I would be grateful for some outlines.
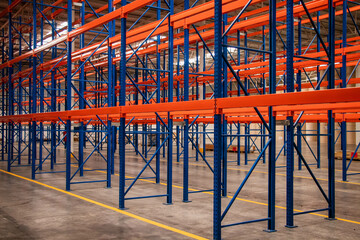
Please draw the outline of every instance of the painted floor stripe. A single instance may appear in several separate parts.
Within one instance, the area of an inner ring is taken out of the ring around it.
[[[255,204],[259,205],[268,206],[268,204],[251,200],[240,198],[236,198],[236,200],[240,200],[241,201]],[[360,222],[346,219],[342,218],[338,218],[336,217],[337,220],[351,223],[358,224],[360,225]],[[308,214],[322,217],[327,218],[327,216],[325,215],[320,214],[316,213],[308,213]],[[143,179],[139,179],[140,181],[152,183],[156,183],[157,182],[149,180]],[[172,185],[172,187],[180,189],[184,189],[183,188],[182,186]],[[286,210],[286,207],[276,205],[275,207],[281,209]],[[189,191],[200,191],[197,189],[189,188]],[[211,192],[201,192],[201,193],[213,195],[213,193]],[[304,211],[296,209],[294,209],[294,212],[304,212]],[[96,172],[105,173],[107,172],[105,172],[100,170],[96,170]],[[160,183],[160,185],[167,186],[167,184],[165,183]],[[234,196],[229,196],[229,195],[226,197],[231,199]],[[119,174],[114,174],[117,176],[119,176]],[[129,178],[131,177],[127,176],[125,177]],[[89,168],[83,168],[86,169],[91,169]]]
[[[119,209],[93,200],[61,189],[42,183],[38,181],[27,178],[16,174],[5,171],[1,169],[0,168],[0,172],[2,172],[19,178],[42,186],[71,196],[82,200],[102,207],[119,213],[127,216],[150,224],[170,231],[195,239],[200,240],[206,240],[206,238],[201,237],[173,227],[168,226],[158,222],[142,217]]]

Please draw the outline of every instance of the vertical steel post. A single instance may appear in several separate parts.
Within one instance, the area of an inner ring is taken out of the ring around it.
[[[189,116],[185,116],[184,123],[184,133],[183,131],[184,140],[183,147],[184,145],[183,156],[183,202],[190,202],[188,196],[189,195],[188,191],[189,175],[188,176],[189,168],[189,147],[188,149],[189,141]]]
[[[1,161],[5,161],[5,153],[6,149],[5,142],[5,134],[6,136],[5,129],[5,124],[3,121],[1,124],[2,133],[1,131],[1,147],[2,145],[1,152]],[[2,97],[1,95],[2,102],[1,100],[2,110],[2,116],[4,116],[6,115],[5,108],[5,99],[6,101],[5,94],[5,83],[3,83],[1,84],[2,88],[1,90],[2,92]],[[2,56],[1,54],[2,61],[2,65],[5,61],[5,38],[4,27],[2,30],[2,36],[3,36],[2,40],[1,50]],[[2,77],[5,77],[5,69],[1,69]]]
[[[112,126],[110,131],[112,143],[111,144],[111,174],[115,174],[115,154],[117,143],[117,128],[116,126]],[[113,62],[111,62],[111,74],[111,84],[112,88],[111,93],[111,98],[112,106],[117,106],[116,92],[115,90],[117,85],[116,70],[116,64]],[[110,37],[115,36],[116,30],[116,24],[115,20],[111,22],[111,30],[109,29],[110,33]],[[111,55],[112,61],[115,56],[115,51],[112,47],[111,50]],[[111,2],[111,11],[115,11],[115,6]],[[138,144],[138,139],[136,134],[136,144]],[[135,95],[138,96],[138,94]],[[138,125],[135,126],[138,127]],[[109,71],[110,73],[110,68]]]
[[[345,121],[341,122],[341,130],[342,160],[342,179],[343,181],[347,181],[347,131],[347,126]],[[342,48],[346,48],[347,46],[347,0],[343,0],[343,20],[342,43]],[[347,86],[347,61],[346,54],[343,54],[342,57],[342,69],[341,67],[342,88],[346,88]]]
[[[248,142],[249,138],[248,136],[249,134],[249,123],[245,123],[244,126],[245,127],[244,132],[245,133],[244,140],[245,141],[244,144],[244,164],[247,165],[248,165],[248,161],[249,145],[249,140]]]
[[[203,156],[206,157],[206,125],[204,122],[203,127]],[[206,98],[206,85],[207,84],[203,83],[203,100],[207,99]],[[205,57],[205,50],[202,51],[204,55],[203,56],[204,61],[203,64],[203,71],[205,71],[206,67],[205,62],[206,64]]]
[[[335,219],[335,161],[334,157],[335,145],[335,130],[333,113],[330,109],[328,112],[328,192],[329,204],[328,219]],[[328,89],[333,89],[335,86],[335,9],[334,5],[333,0],[329,0],[328,3],[329,20],[328,41],[328,51],[330,55],[329,63],[328,82]]]
[[[57,135],[56,130],[56,126],[55,122],[51,122],[51,150],[50,169],[52,170],[54,169],[54,165],[56,161],[56,144],[57,140],[56,137]],[[57,107],[56,98],[56,90],[57,86],[55,77],[56,71],[55,69],[51,71],[51,111],[54,112],[57,110],[56,105]],[[57,52],[56,47],[53,47],[51,51],[52,51],[51,55],[52,59],[56,59]],[[56,39],[55,38],[55,32],[54,28],[56,27],[54,19],[52,21],[53,28],[52,29],[52,40]],[[54,10],[51,11],[54,12]]]
[[[320,123],[321,122],[317,121],[317,167],[320,168],[321,164],[321,128]],[[321,29],[320,28],[320,12],[317,12],[317,28],[320,34]],[[317,83],[319,83],[321,79],[320,72],[320,68],[321,67],[317,66]],[[317,37],[317,52],[320,52],[321,47],[320,44],[320,39],[321,38]]]
[[[32,58],[32,66],[33,70],[32,77],[32,94],[31,113],[36,113],[37,107],[37,76],[36,72],[37,60],[37,56],[34,55]],[[32,121],[31,137],[31,142],[32,150],[31,154],[32,172],[32,179],[35,179],[35,175],[36,155],[37,157],[36,150],[36,143],[37,139],[36,129],[37,125],[36,121]],[[34,0],[33,3],[33,50],[36,49],[37,45],[37,30],[36,32],[37,27],[36,14],[37,10],[36,5],[36,0]]]
[[[286,227],[290,228],[294,227],[294,218],[293,199],[294,189],[293,185],[294,177],[294,149],[293,145],[294,141],[293,113],[291,113],[287,118],[288,123],[286,127],[286,173],[287,177],[286,186]],[[293,67],[294,49],[294,23],[293,8],[294,4],[293,1],[286,1],[286,23],[287,27],[286,56],[286,91],[289,93],[294,91],[294,71]]]
[[[125,206],[125,129],[126,125],[125,121],[125,117],[123,114],[120,118],[119,137],[119,155],[120,161],[119,166],[120,170],[119,175],[119,207],[124,210]],[[121,16],[121,35],[120,58],[121,56],[120,63],[120,71],[119,75],[120,81],[120,98],[119,100],[120,106],[125,106],[126,96],[126,16]],[[121,2],[121,6],[125,6],[127,1],[123,0]]]
[[[39,91],[39,106],[40,104],[39,112],[42,113],[44,112],[44,90],[43,73],[43,69],[40,68],[39,81],[39,87],[38,85]],[[43,122],[40,122],[39,125],[39,170],[42,170],[42,162],[44,138],[44,127]],[[40,20],[40,45],[43,45],[43,39],[44,33],[43,35],[44,20],[42,17]],[[44,53],[42,51],[40,54],[40,64],[43,64]],[[43,9],[43,0],[41,0],[40,5],[40,11],[44,10]]]
[[[263,94],[266,94],[266,84],[265,73],[263,73],[262,76],[262,86]],[[263,50],[266,51],[266,40],[265,27],[264,25],[262,29],[263,35]],[[266,133],[266,129],[264,125],[265,124],[261,124],[260,127],[260,131],[261,135],[267,134]],[[266,143],[266,138],[265,136],[261,136],[261,149],[263,149]],[[263,162],[265,165],[266,161],[266,154],[263,154]],[[264,51],[262,58],[263,56],[263,61],[266,61],[266,55]],[[269,3],[271,4],[270,1]],[[270,15],[270,10],[269,13]],[[270,16],[269,17],[270,19]]]
[[[196,45],[196,71],[198,74],[199,70],[199,43],[197,40]],[[195,125],[195,137],[196,147],[199,148],[199,125],[197,122]],[[199,84],[197,76],[196,79],[196,100],[199,100]],[[196,160],[198,163],[199,159],[199,152],[200,151],[196,150]]]
[[[214,120],[214,180],[213,185],[214,189],[213,202],[213,239],[220,240],[221,238],[221,156],[222,148],[221,150],[222,122],[222,116],[219,111],[219,109],[215,109]],[[214,3],[214,55],[215,59],[214,64],[214,80],[215,100],[222,97],[222,0],[215,0]]]
[[[29,166],[31,164],[32,154],[32,134],[31,130],[32,128],[32,122],[29,122],[28,127],[28,142],[29,140],[28,147],[28,162]],[[29,91],[28,89],[29,95],[29,99],[28,97],[29,105],[29,114],[32,110],[31,111],[32,107],[31,105],[32,95],[32,89],[31,78],[29,75]],[[31,49],[32,47],[32,34],[29,34],[29,45]],[[32,59],[30,56],[29,61],[29,65],[31,68],[32,63]]]
[[[168,141],[167,174],[167,204],[172,204],[172,179],[173,169],[173,136],[172,138],[173,131],[173,120],[169,113],[168,115],[168,127],[170,136]],[[169,43],[168,41],[169,47],[169,51],[168,68],[169,72],[168,81],[168,102],[173,102],[173,71],[174,73],[173,64],[173,47],[174,35],[173,37],[174,32],[172,24],[170,24],[171,17],[174,13],[174,0],[170,0],[170,10],[169,23],[168,21],[169,27]],[[178,140],[178,135],[177,138]]]
[[[71,57],[72,49],[72,39],[67,39],[67,65],[66,88],[66,110],[71,110],[72,106],[72,81],[71,77],[72,73],[72,61]],[[71,165],[71,159],[72,155],[71,150],[71,120],[67,119],[69,120],[66,120],[66,190],[69,191],[70,189]],[[68,25],[68,32],[72,31],[72,0],[68,0],[67,3],[67,11],[68,19],[67,17]]]
[[[145,159],[147,159],[147,155],[148,151],[147,146],[148,148],[148,133],[147,135],[148,124],[144,124],[143,128],[144,130],[144,155]]]
[[[11,164],[13,160],[13,154],[14,132],[14,123],[11,121],[9,121],[8,126],[8,136],[7,140],[8,154],[8,164],[7,169],[10,173],[11,169]],[[13,115],[14,113],[14,105],[13,107],[14,100],[14,96],[13,81],[12,77],[13,71],[13,66],[9,66],[8,69],[8,115]],[[12,24],[12,14],[13,13],[9,12],[9,19],[8,17],[9,27],[8,39],[9,45],[9,50],[8,54],[9,60],[13,60],[13,45]],[[9,0],[9,7],[11,4],[11,0]]]
[[[298,55],[301,55],[302,53],[302,49],[301,51],[302,45],[302,31],[301,18],[299,18],[298,25]],[[297,146],[300,152],[301,152],[302,148],[301,143],[302,145],[302,129],[300,121],[296,127],[297,137]],[[302,91],[301,87],[301,78],[302,78],[301,74],[301,70],[299,69],[296,75],[297,89],[298,93]],[[300,170],[302,169],[302,165],[301,158],[298,154],[298,169]]]
[[[237,155],[237,165],[240,166],[241,162],[241,135],[240,137],[241,131],[241,125],[239,121],[238,123],[237,132],[238,136],[237,137],[237,150],[238,148]],[[241,55],[240,53],[241,49],[239,48],[237,50],[237,66],[240,66],[241,62]],[[237,46],[240,47],[241,42],[240,37],[240,32],[241,31],[237,30]],[[238,84],[237,91],[238,89],[237,95],[240,96],[241,94],[241,89],[239,85]]]
[[[173,149],[172,144],[173,144],[172,140],[173,126],[173,121],[172,117],[169,112],[168,115],[168,119],[169,137],[168,143],[167,168],[167,197],[166,204],[172,204],[172,169],[173,153]]]
[[[84,172],[83,170],[84,150],[85,132],[84,125],[84,124],[81,120],[79,130],[79,143],[78,150],[79,148],[78,163],[78,167],[80,168],[79,173],[80,176],[83,176]],[[79,80],[79,93],[83,96],[84,96],[85,86],[85,70],[83,65],[83,61],[81,58],[79,63],[80,67]],[[85,25],[85,2],[81,3],[80,11],[81,25]],[[85,35],[81,33],[80,38],[80,49],[84,48],[85,46]],[[85,109],[85,100],[81,97],[79,97],[79,109]]]
[[[177,151],[177,160],[175,161],[179,162],[180,160],[180,126],[177,125],[176,128],[176,134],[177,138],[176,136]]]
[[[112,123],[111,119],[108,119],[107,124],[107,187],[110,188],[111,186],[111,174],[112,172],[114,159],[113,158],[113,145],[112,136],[113,136],[112,132],[113,128],[112,127]],[[108,40],[108,84],[107,82],[108,87],[108,91],[107,96],[108,94],[107,103],[108,107],[112,107],[113,106],[114,98],[113,100],[115,93],[113,83],[113,50]],[[108,23],[109,39],[114,36],[114,32],[115,24],[113,20]],[[108,0],[108,11],[110,14],[113,10],[113,2],[112,0]]]
[[[250,123],[245,123],[244,126],[245,127],[244,132],[244,164],[247,165],[248,165],[248,161],[249,145],[249,131]],[[244,50],[244,63],[245,65],[248,64],[248,58],[249,54],[248,50]],[[247,48],[248,48],[248,41],[247,32],[245,32],[244,39],[244,47]],[[245,89],[247,92],[248,88],[248,79],[249,78],[245,77],[244,82]]]
[[[240,166],[241,164],[240,159],[241,161],[240,155],[241,157],[241,147],[240,140],[241,128],[240,128],[241,126],[239,121],[237,124],[237,136],[238,134],[237,139],[237,165]]]
[[[23,110],[22,101],[23,98],[22,93],[23,95],[22,88],[23,90],[22,82],[22,78],[20,75],[19,79],[18,96],[18,106],[19,104],[18,110],[18,114],[23,114],[22,108]],[[22,124],[20,121],[18,124],[18,163],[20,166],[21,162],[21,157],[22,149],[21,151],[22,137]],[[22,42],[21,35],[19,35],[19,56],[21,56],[22,52]],[[22,70],[22,61],[20,61],[19,64],[19,72],[23,71]],[[20,15],[19,19],[20,27],[21,25],[22,19]]]
[[[139,132],[138,134],[139,129],[139,125],[136,123],[134,126],[134,131],[136,132],[134,136],[134,144],[136,149],[138,149],[139,145]],[[135,83],[138,83],[139,81],[139,69],[137,69],[139,66],[139,60],[140,59],[136,58],[135,63],[135,67],[136,67],[135,71],[135,75],[134,79]],[[134,101],[137,106],[139,103],[139,92],[140,91],[136,90],[134,96]],[[138,155],[138,151],[135,151],[135,154]],[[116,106],[115,104],[114,106]]]
[[[161,102],[161,75],[160,71],[156,71],[156,81],[157,85],[156,90],[156,102],[159,103]],[[160,182],[160,149],[156,154],[156,176],[155,180],[158,185]],[[161,146],[160,142],[161,130],[160,122],[158,118],[156,118],[156,149],[157,149]],[[157,50],[156,55],[156,66],[157,70],[161,70],[161,55],[159,50]],[[157,20],[161,20],[161,13],[160,9],[157,9]],[[157,45],[160,45],[160,35],[158,35],[156,39],[158,39],[156,41]],[[161,0],[157,0],[157,7],[160,8],[161,6]]]
[[[189,123],[188,115],[184,120],[184,143],[183,148],[184,146],[183,155],[183,163],[184,161],[183,168],[183,202],[189,202],[188,195],[188,183],[189,179],[188,175],[189,167]],[[191,26],[185,25],[184,26],[184,81],[184,101],[189,101],[189,27]],[[189,8],[189,0],[184,0],[184,10],[190,9]]]
[[[222,145],[223,143],[222,152],[222,195],[223,197],[227,196],[227,144],[228,140],[227,136],[223,136],[225,137],[222,137]],[[226,98],[227,96],[228,84],[227,80],[228,76],[227,69],[225,62],[221,61],[223,62],[223,71],[222,69],[223,76],[222,97]],[[223,128],[222,130],[225,135],[227,135],[227,121],[224,115],[222,116],[223,120],[222,126]],[[225,25],[227,25],[228,18],[226,13],[225,15],[224,13],[222,21],[223,23],[222,31],[225,32]],[[223,54],[227,59],[227,48],[228,47],[224,46],[222,52],[223,50]],[[222,44],[227,44],[227,37],[225,34],[222,39]]]
[[[269,217],[267,229],[266,231],[272,232],[275,231],[275,209],[276,177],[276,138],[276,116],[274,112],[272,107],[269,107],[269,125],[271,132],[269,133],[271,139],[269,147],[268,173],[268,217]],[[270,30],[269,35],[269,49],[270,53],[269,66],[269,94],[276,94],[276,0],[269,0],[269,26]]]
[[[144,129],[144,133],[143,136],[145,141],[143,142],[146,144],[143,144],[144,150],[144,155],[145,159],[147,159],[148,149],[148,132],[147,134],[148,125],[146,124],[144,124],[143,129]],[[144,70],[143,75],[143,81],[147,81],[148,77],[147,78],[148,72],[149,71]],[[145,66],[143,67],[148,68],[148,55],[146,54],[144,58]],[[148,91],[148,89],[146,85],[145,87],[145,94],[144,92],[145,97],[147,97]],[[143,99],[143,104],[145,103],[145,99]]]

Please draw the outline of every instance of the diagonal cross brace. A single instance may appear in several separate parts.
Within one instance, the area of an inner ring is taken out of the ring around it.
[[[227,66],[230,70],[233,75],[243,91],[245,95],[245,96],[249,96],[249,94],[242,83],[241,83],[240,79],[235,72],[230,63],[229,63],[224,55],[222,55],[223,58]],[[257,107],[254,107],[254,109],[264,125],[269,132],[271,132],[271,131],[268,125],[260,112]]]

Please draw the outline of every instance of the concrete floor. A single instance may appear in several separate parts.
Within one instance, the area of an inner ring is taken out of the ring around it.
[[[105,188],[105,183],[80,184],[72,185],[71,195],[65,192],[65,182],[64,173],[44,174],[37,175],[37,181],[49,185],[45,186],[0,171],[0,239],[188,239],[192,238],[167,228],[156,226],[156,223],[143,221],[127,215],[117,209],[118,203],[118,176],[113,176],[113,187],[109,189]],[[336,161],[336,221],[325,220],[326,212],[295,216],[295,224],[299,227],[291,229],[285,228],[286,184],[285,168],[277,168],[276,203],[276,233],[268,233],[261,231],[266,228],[266,222],[254,223],[226,228],[221,232],[224,239],[360,239],[360,175],[349,176],[349,182],[341,182],[341,161]],[[165,198],[154,198],[126,201],[127,212],[204,238],[212,239],[212,193],[198,193],[190,194],[190,203],[182,203],[182,164],[174,162],[173,205],[163,205]],[[267,165],[260,162],[222,224],[238,222],[267,217]],[[327,207],[326,202],[305,169],[295,172],[295,209],[303,211]],[[212,189],[212,174],[203,161],[196,162],[192,157],[190,161],[190,190]],[[149,180],[138,181],[127,197],[161,194],[166,194],[166,184],[156,184]],[[252,163],[246,166],[236,166],[235,162],[229,162],[228,179],[229,196],[233,195]],[[127,145],[127,153],[126,174],[132,178],[140,171],[143,162]],[[327,189],[326,153],[324,152],[321,169],[316,169],[313,165],[313,170],[323,188]],[[77,180],[96,180],[105,179],[105,174],[100,171],[86,172],[84,178],[77,177]],[[86,168],[105,168],[105,162],[96,155],[87,162]],[[13,173],[30,179],[30,167],[13,168]],[[161,160],[162,183],[166,183],[166,160]],[[360,162],[352,162],[351,171],[360,172]],[[58,149],[58,162],[64,162],[64,149]],[[304,150],[304,154],[309,162],[313,162],[308,151]],[[229,202],[231,198],[222,198],[223,208]],[[285,164],[284,157],[277,162],[278,167]],[[0,169],[6,170],[6,162],[0,162]],[[55,171],[64,170],[64,165],[57,165]],[[228,160],[235,160],[235,154],[229,153]],[[152,176],[150,171],[146,170],[143,176]],[[44,172],[49,170],[48,162],[44,167]],[[252,154],[250,160],[257,156]],[[49,186],[58,188],[52,190]]]

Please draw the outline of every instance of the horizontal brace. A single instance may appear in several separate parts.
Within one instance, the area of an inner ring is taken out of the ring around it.
[[[141,178],[137,178],[141,180],[142,179],[153,179],[157,177],[143,177]],[[133,180],[136,178],[127,178],[124,180]]]
[[[247,41],[250,42],[248,41],[253,42],[262,43],[263,45],[263,41],[262,41],[251,39],[248,38]]]
[[[108,32],[98,31],[92,30],[90,30],[87,32],[100,34],[109,35],[109,33]]]
[[[321,61],[329,63],[329,60],[321,59],[314,58],[302,56],[303,55],[294,55],[294,58],[299,58],[311,60],[317,61]]]
[[[189,193],[197,193],[206,192],[210,192],[215,191],[213,189],[210,189],[206,190],[201,190],[193,191],[189,191]]]
[[[90,183],[105,182],[107,182],[107,180],[96,180],[92,181],[84,181],[74,182],[70,182],[70,184],[75,184]]]
[[[349,173],[346,175],[360,175],[360,173]]]
[[[329,210],[329,208],[326,208],[322,209],[313,210],[298,212],[294,213],[294,215],[299,215],[311,213],[325,211]]]
[[[210,74],[196,73],[189,73],[189,75],[193,75],[204,76],[214,76],[214,74]]]
[[[167,135],[171,133],[169,132],[158,132],[142,131],[128,131],[124,133],[129,134],[163,134]]]
[[[227,47],[236,48],[249,51],[253,51],[263,53],[271,54],[271,52],[270,51],[255,49],[245,47],[230,45],[226,44],[222,44],[222,46]]]
[[[148,84],[144,84],[136,83],[137,86],[148,87],[157,87],[157,85]],[[134,87],[134,84],[126,84],[126,87]]]
[[[67,171],[51,171],[49,172],[35,172],[35,174],[43,174],[56,173],[62,173]]]
[[[301,26],[302,29],[305,29],[314,31],[314,28],[307,27]]]
[[[166,11],[170,11],[170,9],[163,8],[155,6],[150,5],[146,5],[145,7],[154,9]]]
[[[169,72],[168,70],[156,69],[145,68],[137,67],[132,67],[128,66],[125,68],[132,69],[144,70],[151,71],[161,72],[165,72],[169,73]]]
[[[241,136],[256,137],[260,136],[267,137],[272,136],[268,134],[224,134],[221,136],[226,137]]]
[[[221,228],[224,228],[233,226],[246,224],[251,223],[260,222],[270,220],[270,218],[264,218],[260,219],[252,220],[236,223],[224,225],[221,226]]]
[[[163,195],[159,195],[145,196],[139,197],[125,198],[125,200],[132,200],[138,199],[151,198],[160,197],[164,197],[168,196],[165,194]]]

